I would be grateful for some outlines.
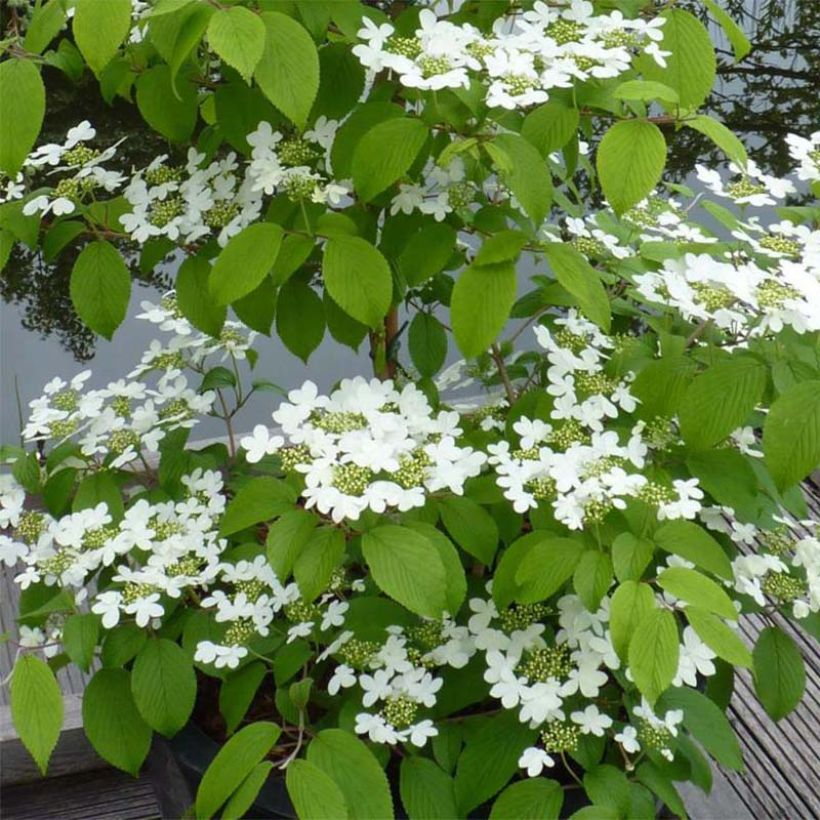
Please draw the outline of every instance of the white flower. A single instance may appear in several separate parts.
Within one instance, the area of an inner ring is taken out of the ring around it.
[[[518,761],[518,767],[526,769],[528,777],[538,777],[545,767],[550,768],[555,765],[553,758],[542,749],[537,747],[528,747],[522,753]]]
[[[423,747],[426,743],[427,739],[434,737],[438,735],[438,730],[431,719],[426,719],[409,727],[406,731],[409,732],[409,739],[412,744],[418,747]]]
[[[631,725],[627,724],[620,733],[614,734],[614,740],[620,744],[627,753],[634,754],[640,751],[641,747],[637,739],[637,729]]]
[[[246,457],[247,461],[251,463],[259,462],[266,455],[271,455],[283,446],[284,442],[284,437],[277,435],[271,435],[267,427],[258,423],[253,429],[252,435],[241,438],[240,444],[247,452]]]
[[[344,616],[350,605],[345,601],[339,601],[335,600],[330,602],[321,622],[320,628],[323,632],[333,627],[341,627],[344,623]]]
[[[341,689],[351,687],[355,685],[357,681],[356,675],[353,669],[345,664],[337,666],[328,682],[327,687],[328,693],[334,697]]]
[[[583,712],[579,711],[572,712],[570,716],[571,720],[578,724],[584,734],[592,734],[599,737],[604,736],[606,729],[612,726],[613,722],[612,718],[598,710],[597,706],[590,704]]]

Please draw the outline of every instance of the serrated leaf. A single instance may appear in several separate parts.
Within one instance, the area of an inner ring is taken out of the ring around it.
[[[281,244],[283,233],[281,227],[272,223],[262,222],[250,225],[231,238],[217,258],[210,275],[209,288],[212,297],[218,305],[226,305],[242,298],[256,289],[272,269]]]
[[[269,722],[256,722],[245,727],[228,740],[211,762],[204,774],[197,790],[195,807],[198,820],[213,817],[219,809],[271,749],[278,739],[281,731],[277,725]]]
[[[655,609],[644,616],[637,624],[629,644],[628,656],[629,668],[638,688],[652,705],[668,687],[677,672],[679,658],[679,640],[677,624],[674,615],[667,609]]]
[[[628,817],[631,805],[631,799],[628,780],[624,772],[609,764],[600,764],[588,770],[583,777],[585,791],[595,806],[605,806],[613,808],[618,812],[619,816]]]
[[[727,625],[717,616],[706,609],[696,606],[686,606],[685,614],[690,624],[702,641],[721,658],[734,666],[741,666],[749,668],[752,666],[752,655],[736,631]]]
[[[456,543],[466,551],[485,564],[491,564],[499,543],[499,531],[493,517],[482,507],[467,497],[452,496],[442,500],[439,505],[439,509],[443,523]]]
[[[39,72],[33,61],[19,59],[6,59],[0,66],[0,169],[13,180],[37,140],[45,113],[45,88]]]
[[[335,527],[322,527],[314,532],[297,554],[294,562],[293,571],[303,599],[310,602],[326,589],[333,572],[340,564],[345,554],[345,541],[343,532]]]
[[[350,733],[339,729],[327,729],[320,732],[308,746],[307,755],[308,761],[332,779],[343,794],[347,807],[349,820],[368,820],[372,818],[393,817],[393,805],[387,778],[376,758],[363,742]]]
[[[638,100],[646,102],[657,100],[674,104],[679,103],[679,95],[675,90],[660,82],[644,80],[628,80],[618,85],[611,93],[615,98],[623,100]]]
[[[627,661],[630,641],[636,628],[656,607],[654,596],[652,590],[648,584],[631,581],[623,581],[615,591],[610,602],[610,627],[612,643],[617,653],[622,660]]]
[[[357,321],[374,328],[381,324],[390,307],[393,289],[391,272],[387,261],[377,249],[363,238],[339,236],[331,239],[326,243],[322,267],[322,273],[327,290],[335,302],[344,312]]]
[[[240,820],[246,816],[267,780],[274,766],[274,762],[265,760],[257,764],[245,778],[227,802],[221,814],[222,820]]]
[[[490,820],[555,820],[559,818],[564,799],[564,790],[557,781],[544,778],[534,778],[513,783],[505,788],[496,799],[490,811]]]
[[[719,543],[699,525],[689,521],[675,520],[663,524],[654,534],[653,539],[664,552],[672,553],[694,563],[698,566],[724,578],[733,579],[731,563]]]
[[[321,343],[325,329],[325,310],[321,299],[315,291],[305,283],[291,279],[279,289],[276,307],[276,331],[289,351],[306,363],[311,354]]]
[[[567,106],[559,101],[551,100],[527,113],[522,125],[521,134],[524,138],[538,149],[542,156],[546,157],[551,153],[564,147],[576,133],[579,123],[579,114],[578,109]]]
[[[600,605],[601,598],[605,595],[612,583],[613,575],[613,565],[608,555],[598,550],[587,550],[582,555],[574,571],[573,580],[574,587],[586,609],[592,612],[596,612]]]
[[[763,444],[765,462],[778,488],[783,490],[795,484],[820,465],[820,379],[796,384],[787,390],[772,403],[764,425]]]
[[[300,128],[304,127],[319,88],[319,57],[313,40],[304,28],[290,16],[277,12],[264,12],[261,17],[266,33],[265,46],[254,73],[255,80],[268,99],[286,116]]]
[[[26,51],[37,54],[42,53],[46,47],[63,28],[66,21],[62,0],[49,0],[35,9],[26,28],[23,45]]]
[[[300,509],[295,509],[284,514],[275,522],[269,528],[266,540],[266,553],[270,564],[280,581],[284,581],[290,574],[294,562],[302,549],[310,539],[318,523],[318,518],[311,512]]]
[[[579,542],[566,538],[552,536],[534,543],[522,558],[515,573],[515,581],[519,588],[514,599],[521,603],[533,603],[541,601],[556,593],[572,575],[584,550]]]
[[[737,611],[727,593],[716,583],[698,571],[684,567],[670,567],[665,569],[658,575],[657,582],[662,589],[687,603],[700,607],[728,619],[737,620]]]
[[[515,267],[510,262],[485,266],[471,265],[459,275],[452,292],[450,309],[452,326],[457,344],[466,358],[475,357],[486,351],[496,339],[506,323],[516,295],[516,284]]]
[[[167,65],[159,64],[141,73],[136,82],[136,101],[141,115],[149,125],[172,142],[182,143],[190,140],[197,122],[199,109],[196,87],[189,81],[178,81],[173,85],[171,71]]]
[[[192,713],[197,690],[197,682],[192,663],[186,652],[175,642],[165,639],[149,639],[139,652],[134,663],[131,678],[131,689],[136,706],[146,723],[154,729],[167,737],[172,737],[186,724]]]
[[[18,658],[14,666],[11,682],[10,703],[12,721],[21,741],[37,764],[41,773],[45,775],[50,757],[57,743],[62,727],[64,708],[60,688],[49,666],[35,655],[28,653]]]
[[[77,0],[74,9],[72,28],[75,42],[85,60],[94,73],[98,75],[114,56],[131,29],[131,0]]]
[[[221,8],[210,18],[207,30],[208,41],[213,50],[229,65],[236,69],[246,81],[250,82],[251,77],[265,50],[266,34],[266,27],[261,18],[247,8],[240,6]]]
[[[615,574],[619,581],[638,581],[654,555],[655,549],[653,542],[645,538],[639,538],[630,533],[626,532],[618,535],[612,543],[612,560]]]
[[[254,478],[244,484],[227,506],[220,525],[220,535],[228,535],[263,521],[269,520],[291,510],[296,499],[295,492],[291,486],[280,480],[266,476]]]
[[[742,142],[733,132],[720,122],[706,115],[698,115],[684,120],[684,125],[705,135],[733,161],[741,168],[745,168],[748,161],[748,155]]]
[[[567,244],[559,243],[549,243],[544,247],[544,252],[558,281],[576,300],[582,312],[605,331],[609,332],[611,321],[611,310],[609,298],[599,276],[586,259],[574,248]]]
[[[194,327],[211,336],[219,338],[227,315],[227,306],[217,304],[209,290],[209,280],[211,272],[210,263],[202,257],[190,256],[185,259],[178,270],[175,288],[177,304],[183,315]]]
[[[65,652],[74,663],[83,670],[87,671],[93,659],[95,650],[99,639],[100,629],[100,616],[90,613],[72,615],[65,620],[63,627],[62,641]]]
[[[652,192],[660,180],[666,159],[666,143],[662,133],[656,125],[642,120],[629,120],[616,123],[607,131],[598,147],[596,165],[603,192],[616,214],[624,213]]]
[[[422,376],[430,377],[436,374],[445,362],[448,345],[446,333],[440,322],[431,314],[419,311],[411,322],[408,333],[408,342],[410,355],[414,365]]]
[[[235,730],[246,714],[260,685],[268,671],[264,663],[254,662],[241,667],[227,676],[221,684],[219,694],[219,710],[225,720],[227,730],[230,734]]]
[[[545,161],[537,149],[522,136],[515,134],[500,134],[493,138],[492,144],[500,150],[509,162],[509,167],[498,167],[502,173],[504,183],[514,195],[537,229],[543,222],[549,210],[553,194],[553,188],[551,176]]]
[[[114,766],[136,776],[149,750],[152,734],[150,726],[144,721],[136,707],[131,691],[129,671],[119,668],[105,668],[98,671],[88,683],[83,694],[82,710],[84,730],[93,747],[101,757]]]
[[[756,693],[768,715],[774,720],[780,720],[794,710],[802,698],[806,683],[806,676],[804,664],[800,651],[793,639],[779,628],[767,627],[759,635],[753,651],[754,684]]]
[[[447,609],[446,572],[437,550],[426,537],[408,528],[391,525],[377,527],[365,533],[362,538],[362,552],[375,582],[385,593],[412,611],[424,617],[437,618]]]
[[[351,171],[355,189],[362,201],[369,201],[404,176],[413,164],[428,138],[428,129],[421,120],[409,117],[392,119],[379,123],[369,130],[361,139],[353,154]]]
[[[400,769],[400,793],[402,802],[409,816],[415,820],[448,820],[458,816],[453,779],[432,760],[416,755],[403,758]]]
[[[726,11],[714,0],[703,0],[713,18],[717,21],[724,31],[732,47],[734,53],[735,63],[741,61],[748,55],[752,48],[751,44],[742,29]]]
[[[302,759],[296,759],[288,767],[286,774],[286,782],[288,794],[299,817],[314,820],[338,820],[349,816],[348,809],[343,795],[337,784],[327,774],[310,762]]]
[[[88,244],[78,256],[71,273],[70,292],[72,303],[85,324],[96,332],[110,340],[125,317],[131,293],[131,277],[122,257],[115,247],[106,241],[98,240]]]

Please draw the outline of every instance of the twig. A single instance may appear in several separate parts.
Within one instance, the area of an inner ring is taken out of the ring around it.
[[[506,366],[503,355],[498,344],[493,344],[491,348],[491,355],[497,367],[499,375],[506,392],[508,402],[511,406],[515,403],[516,395],[515,390],[510,379]]]

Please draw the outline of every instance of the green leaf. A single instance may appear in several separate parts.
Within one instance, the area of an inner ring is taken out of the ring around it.
[[[740,519],[753,520],[757,517],[758,498],[758,482],[750,457],[728,447],[693,452],[686,460],[686,464],[692,476],[698,478],[700,487],[705,490],[719,503],[733,508]]]
[[[269,722],[256,722],[243,728],[227,741],[207,768],[198,787],[195,804],[196,816],[199,820],[212,817],[266,755],[277,741],[281,732],[278,726]]]
[[[668,553],[677,555],[718,576],[728,579],[734,578],[731,563],[719,543],[699,525],[689,521],[675,520],[663,524],[654,534],[653,539],[661,549]]]
[[[723,29],[733,49],[735,62],[739,62],[747,56],[752,48],[751,44],[742,29],[726,11],[717,3],[713,0],[703,0],[711,15]]]
[[[255,79],[264,94],[280,111],[300,128],[304,127],[319,88],[319,57],[313,40],[303,27],[291,17],[278,12],[265,12],[260,16],[266,31],[265,47],[255,70]]]
[[[655,609],[644,616],[637,624],[629,644],[628,657],[629,667],[637,687],[652,705],[671,683],[677,671],[679,660],[679,637],[675,616],[667,609]]]
[[[318,733],[308,746],[307,760],[331,778],[343,795],[349,812],[345,816],[352,820],[393,817],[393,805],[387,778],[380,764],[367,746],[352,734],[339,729],[327,729]]]
[[[599,276],[586,259],[571,245],[560,243],[549,243],[544,247],[544,252],[558,281],[576,300],[581,310],[589,319],[597,324],[606,332],[610,330],[611,312],[609,298]]]
[[[339,787],[325,772],[306,760],[296,759],[286,769],[286,783],[288,794],[299,817],[308,820],[337,820],[350,816],[343,794]]]
[[[596,164],[601,185],[605,196],[616,213],[620,215],[635,205],[652,192],[660,180],[666,157],[666,143],[662,133],[656,125],[642,120],[629,120],[616,123],[605,134],[598,148]]]
[[[653,542],[645,538],[639,538],[628,532],[624,532],[618,535],[612,543],[612,560],[615,574],[619,581],[638,581],[654,556],[655,548]]]
[[[458,816],[453,779],[431,760],[417,755],[412,755],[403,758],[400,769],[400,793],[402,802],[409,816],[415,820],[449,820]]]
[[[283,233],[281,227],[271,223],[261,222],[250,225],[231,238],[217,258],[212,270],[209,282],[209,291],[218,305],[225,305],[238,300],[255,290],[265,278],[273,266],[280,248]]]
[[[684,125],[705,135],[719,148],[725,153],[727,157],[741,167],[745,168],[748,161],[748,155],[742,142],[733,132],[720,122],[707,115],[699,115],[684,120]]]
[[[717,616],[706,609],[696,606],[687,606],[684,611],[689,622],[701,640],[721,658],[734,666],[752,667],[752,655],[739,636],[737,632],[726,624]]]
[[[582,555],[574,571],[573,582],[576,591],[587,610],[595,613],[598,609],[602,598],[611,586],[613,578],[613,565],[608,555],[598,550],[587,550]]]
[[[316,243],[313,237],[297,234],[291,234],[284,237],[271,274],[271,278],[276,285],[282,285],[304,264],[312,252]]]
[[[133,699],[130,682],[130,673],[120,668],[105,668],[98,671],[88,683],[84,692],[82,706],[83,727],[90,742],[100,756],[114,766],[136,776],[150,748],[152,733],[150,726],[142,719]]]
[[[172,737],[186,724],[193,710],[197,687],[196,677],[190,658],[178,644],[166,639],[149,639],[140,651],[134,663],[131,679],[131,688],[136,706],[146,723],[154,729],[167,737]]]
[[[820,464],[820,381],[815,380],[795,384],[775,400],[768,413],[763,429],[763,447],[766,464],[778,488],[784,490],[801,480]]]
[[[492,516],[483,508],[467,497],[452,496],[442,500],[439,505],[442,521],[455,542],[465,550],[485,564],[491,564],[498,546],[499,536],[498,528]]]
[[[606,764],[600,764],[589,770],[583,776],[584,789],[592,802],[595,806],[602,806],[614,808],[620,817],[629,817],[631,802],[629,783],[624,772],[612,765]]]
[[[362,536],[362,551],[375,583],[388,595],[415,613],[425,617],[438,618],[447,609],[446,578],[445,568],[437,550],[429,540],[419,533],[404,527],[388,525],[374,528]]]
[[[140,74],[136,82],[136,101],[141,115],[149,125],[172,142],[182,143],[190,140],[198,119],[198,100],[196,88],[190,81],[178,82],[174,85],[169,67],[164,64],[159,64]]]
[[[556,781],[544,778],[536,778],[516,782],[506,787],[495,800],[489,815],[490,820],[555,820],[559,817],[564,797],[563,788]]]
[[[442,531],[431,525],[420,521],[408,521],[406,526],[427,538],[437,550],[445,570],[447,607],[447,612],[454,616],[459,611],[467,593],[467,584],[464,569],[458,551],[450,540]]]
[[[543,157],[564,147],[576,133],[579,123],[579,113],[577,109],[566,105],[558,101],[551,100],[546,103],[534,109],[525,117],[521,130],[521,136],[537,148]]]
[[[672,54],[665,58],[666,67],[660,67],[650,55],[643,55],[635,62],[646,80],[661,82],[676,90],[683,108],[691,109],[700,106],[712,90],[716,73],[716,61],[714,49],[708,32],[704,25],[690,13],[677,9],[670,9],[659,15],[666,20],[661,30],[664,37],[659,47]]]
[[[352,171],[352,163],[355,150],[363,136],[377,124],[392,118],[403,117],[405,113],[402,107],[394,103],[381,101],[371,101],[355,108],[339,128],[335,136],[331,151],[331,162],[334,174],[338,179],[345,179],[350,178]]]
[[[659,586],[667,592],[684,601],[707,610],[728,619],[737,620],[737,611],[727,593],[716,583],[704,575],[692,569],[681,567],[671,567],[664,570],[658,575],[657,582]]]
[[[541,530],[536,530],[522,536],[514,541],[503,553],[495,568],[492,591],[493,599],[499,609],[505,608],[516,599],[521,586],[516,582],[516,574],[523,558],[527,555],[533,544],[553,538],[554,534]]]
[[[110,340],[114,332],[124,319],[126,314],[131,292],[131,277],[123,259],[115,247],[106,241],[98,240],[88,244],[78,256],[72,270],[70,282],[70,295],[73,304],[84,323],[91,329]]]
[[[664,84],[659,82],[643,80],[630,80],[619,84],[611,93],[614,98],[624,100],[636,100],[647,102],[658,100],[667,103],[675,104],[679,103],[679,95],[675,90]]]
[[[803,660],[799,649],[793,639],[779,628],[767,627],[759,635],[753,651],[754,684],[756,693],[768,715],[774,720],[778,721],[793,711],[800,701],[806,686],[806,675]]]
[[[134,624],[123,624],[107,632],[102,646],[101,657],[102,662],[105,667],[119,667],[123,666],[136,656],[148,638],[145,631]]]
[[[725,767],[742,772],[744,768],[742,752],[737,738],[724,712],[714,702],[697,690],[686,687],[668,689],[661,699],[660,710],[679,709],[683,711],[683,725],[688,731],[718,763]]]
[[[714,365],[694,379],[685,394],[679,410],[681,434],[688,445],[695,449],[707,449],[723,440],[734,430],[745,422],[760,400],[766,385],[767,376],[765,367],[753,358],[736,358]]]
[[[533,603],[541,601],[556,593],[572,575],[581,558],[583,547],[579,542],[565,538],[551,536],[533,543],[518,565],[515,575],[515,582],[520,587],[515,599],[521,603]]]
[[[267,780],[274,766],[274,762],[265,760],[259,763],[254,767],[227,802],[221,814],[222,820],[240,820],[246,816]]]
[[[63,627],[62,641],[64,649],[69,658],[83,670],[87,671],[93,659],[95,650],[99,639],[100,629],[100,616],[90,613],[72,615],[65,620]]]
[[[37,764],[41,773],[45,775],[49,759],[56,745],[62,728],[64,707],[60,688],[52,671],[46,663],[35,655],[28,653],[18,658],[14,666],[11,682],[10,702],[12,722],[23,744]]]
[[[49,0],[35,9],[26,28],[23,45],[26,51],[36,54],[42,53],[46,47],[63,28],[66,21],[62,0]]]
[[[388,120],[377,124],[362,137],[354,152],[352,162],[352,177],[356,191],[362,201],[369,201],[404,176],[416,160],[429,135],[428,129],[421,120],[410,117],[402,117]]]
[[[367,241],[359,237],[338,236],[327,241],[322,266],[322,273],[327,290],[337,305],[352,318],[372,328],[379,327],[390,307],[393,289],[391,272],[388,263],[381,253]]]
[[[651,587],[647,584],[629,580],[621,583],[614,593],[610,603],[610,627],[612,643],[618,655],[623,661],[627,661],[630,641],[638,625],[644,621],[656,608],[655,599]]]
[[[196,328],[209,335],[218,338],[221,333],[226,318],[227,308],[216,303],[209,290],[209,279],[211,271],[210,263],[201,256],[189,256],[182,263],[177,273],[175,288],[177,303],[181,312]]]
[[[409,238],[397,261],[397,267],[410,286],[419,286],[447,266],[453,254],[456,242],[456,232],[447,223],[433,223],[423,227]]]
[[[77,0],[73,18],[73,28],[74,40],[83,57],[94,73],[98,75],[114,56],[131,29],[131,0]]]
[[[294,575],[304,600],[311,601],[326,589],[334,570],[340,565],[345,553],[345,541],[343,532],[335,527],[323,527],[314,531],[309,539],[300,550],[294,561]]]
[[[431,377],[436,374],[445,362],[448,346],[447,335],[441,323],[431,314],[419,311],[411,322],[408,333],[409,351],[414,365],[422,376]]]
[[[488,800],[506,785],[518,767],[518,760],[523,749],[531,745],[537,735],[535,730],[520,722],[515,712],[506,710],[485,723],[468,738],[465,748],[459,758],[455,777],[456,799],[460,812],[458,817],[465,817],[476,807]]]
[[[296,509],[285,513],[269,527],[266,543],[266,550],[269,563],[280,581],[284,581],[290,574],[295,560],[305,545],[310,539],[318,523],[318,518],[311,512],[301,509]]]
[[[279,336],[287,348],[306,363],[310,355],[322,341],[325,329],[325,310],[321,299],[313,289],[303,282],[292,279],[283,285],[279,291],[276,308],[276,328]]]
[[[688,815],[684,804],[672,781],[652,762],[646,761],[638,766],[636,773],[637,780],[646,786],[659,797],[662,802],[676,815],[681,818],[686,818]]]
[[[666,356],[662,358],[652,361],[639,372],[631,387],[632,394],[641,401],[638,411],[640,416],[645,419],[650,419],[656,416],[676,415],[686,389],[694,377],[697,365],[690,359],[680,356]]]
[[[502,174],[503,179],[537,229],[543,223],[552,201],[553,189],[551,176],[545,161],[537,149],[521,135],[504,133],[493,138],[492,144],[502,152],[509,163],[509,168],[497,168]]]
[[[227,731],[233,733],[246,714],[254,698],[259,687],[268,671],[264,663],[260,662],[254,662],[241,667],[230,674],[222,682],[219,693],[219,710],[225,720]]]
[[[473,259],[472,264],[482,266],[508,262],[515,262],[518,258],[522,249],[526,243],[526,237],[520,231],[504,230],[486,237]]]
[[[45,88],[39,72],[33,61],[20,59],[6,59],[0,66],[0,169],[13,180],[35,143],[39,134],[45,112]]]
[[[296,499],[294,490],[283,481],[270,477],[256,477],[245,483],[228,504],[220,525],[220,535],[228,535],[263,521],[269,520],[291,510]]]
[[[235,6],[230,8],[221,8],[211,18],[208,25],[207,35],[210,46],[226,63],[236,69],[248,83],[265,50],[266,36],[266,26],[260,17],[248,9],[241,6]]]
[[[451,322],[456,341],[465,357],[475,357],[486,351],[494,341],[505,325],[515,300],[516,286],[515,265],[508,263],[483,266],[471,265],[461,273],[454,286],[451,298]]]

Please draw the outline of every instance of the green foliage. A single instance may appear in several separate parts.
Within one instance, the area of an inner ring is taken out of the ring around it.
[[[289,796],[299,817],[321,820],[337,820],[337,818],[349,816],[347,805],[342,792],[332,778],[315,765],[305,760],[297,759],[290,764],[286,773],[286,783]]]
[[[269,223],[257,223],[247,227],[232,238],[218,256],[210,274],[209,287],[211,295],[218,305],[225,305],[236,301],[247,295],[256,289],[269,273],[275,262],[282,240],[282,230],[280,226]]]
[[[352,734],[338,729],[327,729],[318,733],[308,746],[307,761],[330,778],[341,793],[347,806],[347,816],[353,820],[393,816],[393,805],[387,778],[376,758],[367,746]]]
[[[675,617],[669,610],[655,609],[638,621],[629,643],[628,657],[629,667],[638,688],[650,703],[654,703],[670,684],[677,671],[679,658],[679,638]]]
[[[638,625],[644,621],[657,606],[650,585],[628,580],[619,585],[612,596],[610,603],[610,629],[613,646],[622,660],[626,662],[631,639]]]
[[[15,662],[11,683],[11,716],[16,732],[44,776],[47,769],[49,759],[57,743],[62,727],[64,706],[60,688],[51,670],[45,662],[31,654],[25,654]]]
[[[600,143],[597,156],[597,170],[603,191],[616,214],[624,213],[647,196],[658,184],[664,167],[666,152],[666,143],[660,129],[652,123],[639,120],[617,122],[606,133]]]
[[[185,81],[178,81],[174,85],[170,68],[166,65],[159,64],[141,74],[136,82],[136,100],[140,113],[148,124],[170,141],[180,143],[188,141],[193,133],[198,117],[198,106],[196,88],[192,83]],[[175,96],[173,104],[168,103]]]
[[[268,753],[279,737],[281,729],[271,722],[256,722],[245,727],[228,740],[222,747],[208,767],[203,776],[196,793],[195,812],[198,820],[213,817]]]
[[[269,520],[290,510],[295,497],[292,488],[284,482],[271,477],[257,477],[245,483],[228,505],[222,520],[220,530],[221,534],[228,535],[263,521]]]
[[[690,624],[703,642],[721,658],[735,666],[752,667],[752,655],[736,632],[710,611],[699,606],[687,606],[685,612]]]
[[[215,337],[219,336],[226,319],[227,309],[225,305],[217,304],[209,289],[209,282],[211,267],[207,260],[199,256],[192,256],[184,260],[177,273],[176,286],[176,300],[181,313],[198,329]]]
[[[304,127],[319,88],[319,57],[312,39],[298,22],[284,14],[273,11],[264,13],[260,16],[265,28],[265,45],[255,69],[254,78],[265,95],[279,110],[299,127]]]
[[[753,651],[753,666],[755,691],[768,715],[775,720],[780,720],[794,710],[802,697],[806,684],[806,676],[804,664],[800,651],[793,639],[778,627],[766,627],[759,635]]]
[[[515,573],[515,581],[518,587],[516,600],[522,603],[533,603],[547,598],[556,593],[572,575],[584,551],[582,545],[578,542],[567,538],[551,537],[534,543],[521,560]]]
[[[250,10],[241,6],[235,6],[230,8],[220,8],[210,19],[207,30],[207,35],[210,46],[226,63],[234,68],[249,82],[255,68],[262,57],[266,44],[266,26],[261,17],[255,14]]]
[[[559,817],[564,798],[563,788],[554,780],[539,778],[512,783],[501,792],[493,804],[490,814],[491,820],[555,820]]]
[[[125,317],[131,293],[131,277],[123,259],[115,247],[107,241],[98,240],[88,244],[77,258],[71,273],[70,288],[71,300],[79,315],[90,328],[110,340]]]
[[[100,618],[96,614],[87,613],[72,615],[65,620],[63,628],[62,640],[64,649],[69,658],[83,670],[87,672],[94,657],[95,650],[99,641],[100,627]]]
[[[149,750],[152,734],[150,726],[144,721],[135,704],[131,688],[131,673],[121,668],[105,668],[96,672],[84,691],[82,707],[83,727],[90,742],[99,755],[110,764],[136,776]]]
[[[45,113],[45,89],[39,72],[33,62],[20,59],[8,59],[0,64],[0,170],[12,178],[17,174],[38,137]]]
[[[440,321],[431,314],[420,312],[415,316],[410,325],[408,333],[409,349],[414,365],[422,376],[433,376],[441,368],[445,361],[448,347],[447,335]]]
[[[173,736],[186,724],[193,710],[197,686],[193,666],[188,656],[178,644],[166,639],[149,639],[136,656],[131,674],[131,688],[135,704],[145,722],[155,730],[168,737]]]
[[[663,550],[681,557],[708,571],[727,579],[732,578],[731,563],[719,543],[701,527],[690,521],[676,520],[665,523],[655,532],[653,537],[658,546]]]
[[[582,312],[605,331],[610,329],[611,315],[609,299],[598,275],[588,262],[577,250],[566,244],[550,243],[545,247],[544,252],[558,281],[576,300]]]
[[[72,26],[74,39],[85,60],[94,73],[98,76],[116,54],[131,27],[131,0],[77,0],[75,5]]]
[[[400,791],[402,803],[409,816],[421,820],[444,820],[458,816],[453,779],[431,760],[418,756],[408,756],[402,761],[400,769]]]
[[[245,716],[252,701],[267,672],[266,666],[260,662],[254,662],[240,668],[227,677],[220,686],[219,701],[220,712],[225,720],[226,726],[229,733],[234,732]]]
[[[442,521],[455,542],[467,552],[485,564],[491,564],[499,542],[498,527],[490,514],[478,504],[466,497],[452,497],[443,500],[439,506]]]
[[[352,318],[365,325],[375,328],[380,324],[390,305],[392,297],[392,276],[387,262],[379,251],[362,237],[341,237],[330,238],[325,247],[322,268],[322,273],[326,289],[337,305]]]
[[[658,575],[657,582],[659,586],[667,592],[684,601],[702,608],[728,619],[737,620],[737,611],[727,593],[716,583],[704,575],[694,570],[682,567],[671,567],[664,570]]]

